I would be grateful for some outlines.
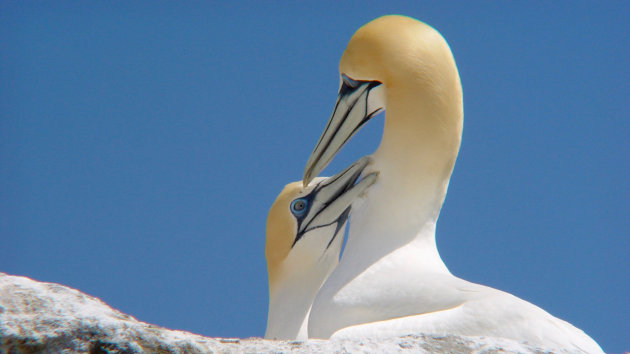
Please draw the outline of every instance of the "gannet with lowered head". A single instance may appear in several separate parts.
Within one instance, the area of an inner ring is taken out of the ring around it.
[[[265,255],[267,262],[269,286],[269,309],[265,339],[307,339],[306,325],[311,304],[321,285],[337,264],[344,234],[345,226],[352,205],[377,178],[377,173],[372,173],[357,181],[361,173],[369,163],[369,158],[362,158],[335,176],[328,178],[318,178],[304,188],[301,182],[296,182],[286,185],[272,205],[267,217]]]
[[[463,107],[461,85],[453,56],[446,42],[439,33],[426,24],[405,16],[383,16],[361,27],[351,38],[340,60],[341,84],[335,108],[305,168],[304,183],[319,173],[345,143],[364,123],[382,109],[386,113],[382,139],[366,172],[379,171],[379,180],[369,189],[365,200],[352,211],[348,240],[340,262],[321,288],[313,304],[308,325],[309,337],[319,338],[404,335],[418,332],[503,337],[545,347],[592,353],[602,351],[596,342],[574,326],[553,316],[536,306],[507,293],[460,279],[451,274],[439,256],[435,241],[435,228],[460,144],[463,122]]]

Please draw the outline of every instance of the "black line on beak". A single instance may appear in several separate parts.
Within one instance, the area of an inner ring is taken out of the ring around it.
[[[323,227],[329,226],[336,222],[339,223],[339,219],[345,221],[348,217],[351,206],[348,206],[340,215],[337,219],[327,224],[324,224],[309,228],[309,225],[323,212],[333,203],[345,193],[349,191],[356,183],[367,164],[352,173],[347,181],[322,203],[324,204],[308,222],[305,226],[303,230],[297,233],[292,245],[291,248],[302,238],[305,233]],[[332,177],[319,183],[306,197],[309,201],[309,205],[307,210],[302,217],[297,220],[298,224],[297,230],[302,229],[302,221],[304,220],[304,216],[309,215],[314,202],[317,200],[317,194],[325,187],[329,186],[348,174],[351,169],[355,168],[357,164],[356,162],[343,171]],[[341,226],[338,224],[334,234],[336,234]]]
[[[365,97],[365,110],[362,121],[354,128],[351,134],[346,138],[341,146],[345,145],[349,138],[353,136],[360,127],[382,109],[379,109],[372,113],[368,113],[368,102],[371,89],[383,84],[377,81],[364,81],[354,80],[342,73],[342,85],[339,91],[337,101],[331,117],[335,115],[339,107],[339,103],[346,100],[346,98],[356,90],[365,85],[366,96]],[[331,137],[322,151],[317,156],[316,161],[320,159],[322,155],[328,148],[333,140],[332,137],[336,136],[338,132],[343,125],[361,97],[361,94],[356,100],[349,105]],[[322,135],[324,138],[332,123],[332,119],[329,119]],[[322,142],[320,139],[313,150],[313,152],[317,150]]]

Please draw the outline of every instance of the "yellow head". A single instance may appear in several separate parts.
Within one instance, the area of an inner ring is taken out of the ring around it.
[[[419,21],[409,17],[397,15],[388,15],[376,19],[361,27],[351,38],[340,60],[339,71],[355,80],[376,81],[383,83],[388,90],[400,86],[433,86],[437,84],[454,83],[457,72],[449,46],[440,34],[431,27]]]
[[[266,229],[265,257],[267,261],[267,265],[270,276],[277,273],[277,267],[287,256],[291,249],[297,233],[297,221],[290,211],[290,206],[291,202],[299,197],[305,190],[302,186],[301,182],[293,182],[285,186],[272,205],[268,213]]]
[[[375,173],[366,176],[357,182],[362,171],[369,163],[369,159],[362,158],[335,176],[328,178],[317,178],[305,188],[301,182],[294,182],[285,186],[270,208],[267,219],[265,254],[271,288],[278,279],[303,271],[307,271],[329,251],[337,253],[330,260],[337,260],[340,247],[331,248],[332,241],[343,238],[343,227],[349,215],[352,203],[361,194],[377,179]]]
[[[382,141],[376,153],[383,153],[387,148],[389,156],[410,156],[423,154],[429,157],[435,154],[436,158],[447,162],[445,166],[438,166],[434,168],[443,174],[451,169],[460,144],[463,118],[462,90],[456,66],[449,46],[440,34],[428,25],[408,17],[396,15],[388,15],[376,19],[361,27],[351,38],[340,60],[339,67],[341,82],[336,104],[328,123],[306,165],[303,178],[306,183],[321,171],[349,139],[369,120],[378,112],[385,109],[386,115]],[[437,164],[428,160],[427,165]]]

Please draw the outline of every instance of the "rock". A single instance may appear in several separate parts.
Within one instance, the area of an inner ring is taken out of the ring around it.
[[[543,353],[551,352],[506,339],[493,338],[422,334],[386,339],[309,340],[305,342],[295,341],[275,341],[258,338],[239,339],[235,338],[210,338],[183,331],[171,330],[139,321],[108,306],[101,300],[60,284],[38,282],[28,278],[0,273],[0,353],[141,353],[145,352],[160,353],[204,353],[208,352],[231,353],[256,352],[365,353],[383,352],[448,353]]]

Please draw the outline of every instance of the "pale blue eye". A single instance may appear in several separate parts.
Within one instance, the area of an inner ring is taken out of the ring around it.
[[[300,215],[304,213],[306,211],[307,207],[307,201],[305,198],[301,198],[295,200],[291,202],[290,207],[291,211],[296,215]]]

